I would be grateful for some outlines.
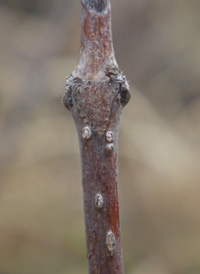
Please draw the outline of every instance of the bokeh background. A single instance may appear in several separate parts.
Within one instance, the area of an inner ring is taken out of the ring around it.
[[[200,274],[200,34],[200,0],[112,0],[114,46],[118,62],[130,81],[133,93],[132,99],[125,109],[121,123],[119,157],[121,220],[125,268],[127,274]],[[79,150],[76,130],[70,114],[62,105],[61,100],[65,87],[65,77],[71,73],[77,62],[79,53],[80,21],[80,0],[0,0],[0,274],[88,274],[86,255]]]

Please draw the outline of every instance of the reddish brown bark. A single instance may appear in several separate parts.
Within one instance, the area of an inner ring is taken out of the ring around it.
[[[82,12],[81,45],[79,62],[76,68],[66,81],[66,92],[63,100],[64,104],[71,112],[77,127],[79,139],[82,163],[82,180],[84,199],[84,205],[87,245],[89,269],[89,274],[124,274],[120,232],[118,188],[118,141],[119,121],[122,110],[129,100],[130,96],[129,86],[125,77],[118,67],[115,59],[112,42],[111,21],[111,9],[109,0],[82,0]]]

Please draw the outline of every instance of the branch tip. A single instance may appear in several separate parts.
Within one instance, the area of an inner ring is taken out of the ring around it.
[[[87,7],[91,9],[96,12],[100,13],[104,11],[109,1],[110,0],[82,0],[82,4]]]

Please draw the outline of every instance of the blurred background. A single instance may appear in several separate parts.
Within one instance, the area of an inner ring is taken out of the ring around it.
[[[119,65],[130,81],[133,93],[132,99],[125,109],[121,123],[119,152],[121,222],[125,265],[126,274],[200,274],[200,268],[200,34],[200,0],[112,0],[114,48]],[[65,88],[65,77],[71,73],[77,62],[79,53],[80,27],[80,1],[60,0],[0,0],[0,274],[84,274],[88,273],[86,255],[79,149],[75,126],[70,114],[63,106],[61,101]]]

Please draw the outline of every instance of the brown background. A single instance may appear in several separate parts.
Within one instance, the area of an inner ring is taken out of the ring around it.
[[[200,274],[200,104],[200,0],[113,0],[113,31],[115,52],[120,66],[130,80],[133,93],[132,100],[125,109],[121,123],[119,156],[121,220],[126,274]],[[0,0],[0,274],[87,274],[87,268],[82,200],[81,174],[78,143],[75,127],[70,114],[60,103],[65,87],[65,78],[74,68],[78,59],[80,30],[80,1],[60,0]]]

